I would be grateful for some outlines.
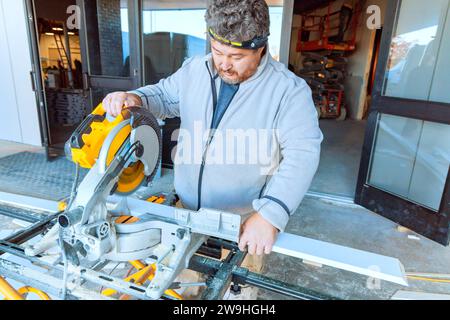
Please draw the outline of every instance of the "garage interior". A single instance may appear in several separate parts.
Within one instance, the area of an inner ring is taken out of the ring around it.
[[[339,299],[373,300],[400,299],[450,299],[450,249],[354,203],[362,154],[384,25],[385,14],[381,15],[381,28],[371,30],[366,27],[367,7],[376,4],[384,14],[388,6],[388,0],[359,1],[294,0],[288,68],[306,80],[313,89],[317,109],[320,116],[320,127],[324,135],[320,165],[309,191],[301,205],[291,218],[286,232],[292,234],[397,258],[405,268],[409,287],[375,279],[315,262],[274,253],[268,257],[261,275]],[[67,30],[62,18],[51,14],[47,0],[34,0],[38,22],[40,57],[44,82],[49,140],[49,149],[0,139],[0,193],[10,193],[54,201],[60,201],[70,196],[75,166],[64,157],[64,144],[86,116],[92,112],[90,101],[95,106],[105,94],[117,90],[113,88],[101,88],[88,95],[83,77],[83,60],[78,31]],[[143,34],[144,84],[153,84],[177,70],[185,58],[207,51],[206,40],[194,32],[184,35],[175,30],[162,30],[163,26]],[[179,126],[179,119],[166,119],[162,129],[162,170],[149,187],[140,189],[132,197],[145,200],[153,195],[168,195],[173,191],[172,134]],[[294,298],[269,290],[248,286],[238,287],[239,291],[228,289],[222,298],[226,300],[255,299],[259,300],[290,299]],[[121,31],[120,62],[116,70],[98,72],[105,76],[124,77],[130,75],[130,52],[126,51],[128,35]],[[0,240],[29,227],[33,224],[8,215],[0,217]],[[121,278],[129,271],[129,265],[112,263],[105,266],[103,271]],[[281,11],[279,1],[273,1],[273,18],[279,25],[274,30],[281,34]],[[64,17],[66,12],[60,10],[77,1],[55,1],[54,11]],[[155,1],[142,1],[142,7],[150,13],[163,9],[154,7]],[[201,16],[202,12],[195,4],[190,14]],[[16,288],[23,286],[19,282],[8,278],[9,283]],[[276,58],[280,50],[275,44],[270,53]],[[127,8],[127,1],[116,1],[122,10]],[[314,69],[314,62],[332,66]],[[316,40],[329,39],[328,48]],[[305,72],[309,61],[313,72]],[[81,177],[85,177],[88,170],[81,170]],[[108,61],[100,59],[99,63],[108,65]],[[1,258],[8,259],[11,254],[3,254]],[[170,13],[183,11],[166,9]],[[273,42],[279,41],[280,36],[275,36]],[[123,17],[119,16],[124,28]]]
[[[370,29],[366,27],[366,11],[368,4],[363,1],[302,1],[295,3],[292,29],[290,59],[290,67],[301,77],[305,78],[316,93],[321,92],[322,101],[327,94],[336,96],[327,97],[326,104],[315,99],[316,106],[321,114],[320,126],[324,134],[324,139],[320,166],[311,187],[312,192],[328,194],[345,198],[354,199],[367,117],[370,109],[371,97],[381,38],[382,28]],[[310,55],[319,56],[319,68],[315,70],[316,77],[311,77],[311,72],[305,72],[305,65],[311,62]],[[325,63],[331,64],[333,55],[326,55],[331,52],[342,58],[345,63],[340,66],[320,68]],[[383,13],[388,1],[370,1],[370,5],[377,5]],[[315,89],[319,78],[328,72],[326,80],[321,80],[318,84],[326,87],[332,90]],[[329,105],[329,110],[324,112],[320,111],[320,104],[326,110],[325,104]],[[336,40],[348,46],[336,45]],[[343,10],[348,9],[348,16],[341,16],[347,13]],[[329,44],[325,43],[326,39],[331,39]],[[332,75],[338,69],[338,75]]]
[[[52,4],[45,1],[35,1],[39,50],[39,56],[42,75],[44,80],[43,84],[46,104],[46,120],[48,128],[48,137],[50,148],[50,157],[60,155],[57,150],[62,149],[72,133],[90,111],[88,97],[83,88],[83,75],[79,33],[78,29],[68,29],[62,9],[76,4],[76,1],[60,1]]]

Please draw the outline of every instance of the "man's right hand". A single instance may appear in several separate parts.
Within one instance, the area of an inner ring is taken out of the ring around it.
[[[140,97],[134,94],[123,92],[114,92],[107,95],[104,99],[102,103],[104,108],[106,112],[112,116],[117,117],[121,112],[123,108],[131,107],[142,106],[142,101]]]

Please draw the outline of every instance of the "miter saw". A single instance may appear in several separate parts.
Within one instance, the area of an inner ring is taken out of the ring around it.
[[[66,154],[76,165],[89,170],[79,185],[76,177],[70,199],[56,213],[57,202],[0,192],[0,202],[50,212],[48,216],[22,231],[0,241],[0,254],[6,252],[23,261],[19,262],[0,258],[0,278],[8,277],[27,285],[24,290],[40,290],[64,299],[69,291],[69,298],[82,299],[101,299],[119,293],[139,299],[182,298],[174,289],[182,285],[176,279],[182,270],[188,268],[207,275],[206,283],[184,283],[183,285],[206,286],[202,299],[221,299],[228,288],[238,291],[240,285],[252,285],[300,299],[328,299],[333,297],[253,273],[240,265],[246,254],[238,249],[241,221],[241,215],[205,208],[193,211],[164,204],[154,203],[136,197],[136,191],[142,186],[151,182],[158,169],[161,156],[161,132],[157,121],[149,111],[140,107],[126,108],[117,118],[109,117],[100,104],[83,122],[73,134],[66,145]],[[398,259],[286,233],[279,233],[272,251],[322,265],[326,265],[407,286],[404,270]],[[103,272],[103,268],[111,262],[127,262],[138,271],[122,279]],[[9,299],[21,296],[4,281],[0,282],[0,292],[10,292]],[[100,294],[83,286],[86,281],[107,289]],[[29,267],[26,262],[45,267],[39,272]],[[229,250],[226,258],[221,260],[222,248]]]
[[[147,207],[139,201],[140,208],[131,213],[128,197],[140,187],[151,182],[157,170],[161,157],[161,132],[157,121],[149,111],[140,107],[131,107],[123,110],[117,118],[111,118],[100,104],[84,121],[74,133],[66,145],[66,153],[71,160],[83,168],[90,169],[72,196],[63,213],[58,217],[56,225],[36,244],[26,248],[25,253],[30,256],[36,256],[51,248],[58,241],[70,267],[68,272],[74,274],[89,271],[83,267],[85,261],[92,262],[105,260],[112,261],[135,261],[139,259],[149,259],[156,266],[155,275],[145,293],[149,298],[158,299],[171,284],[181,270],[186,268],[191,257],[207,238],[208,235],[216,235],[236,241],[239,235],[240,219],[238,215],[202,208],[193,218],[189,210],[161,206],[157,209]],[[120,223],[118,219],[124,216],[132,218],[131,223]]]

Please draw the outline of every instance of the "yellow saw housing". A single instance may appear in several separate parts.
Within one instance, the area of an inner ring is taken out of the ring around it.
[[[113,129],[120,123],[125,120],[122,114],[116,117],[113,121],[109,121],[106,116],[106,113],[101,103],[99,104],[92,113],[88,116],[74,133],[71,138],[70,143],[70,151],[72,161],[78,164],[83,168],[90,169],[94,166],[98,158],[104,142]],[[116,193],[127,194],[134,192],[142,183],[145,180],[144,167],[143,163],[139,161],[124,170],[119,178]],[[106,165],[109,165],[114,158],[116,154],[129,137],[132,129],[130,123],[121,129],[115,136],[108,152]]]

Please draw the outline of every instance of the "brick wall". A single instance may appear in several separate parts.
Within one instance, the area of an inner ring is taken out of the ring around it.
[[[102,75],[117,76],[124,76],[123,71],[123,65],[122,34],[121,21],[120,4],[120,0],[97,0],[97,9],[99,33],[100,49],[101,59]]]

